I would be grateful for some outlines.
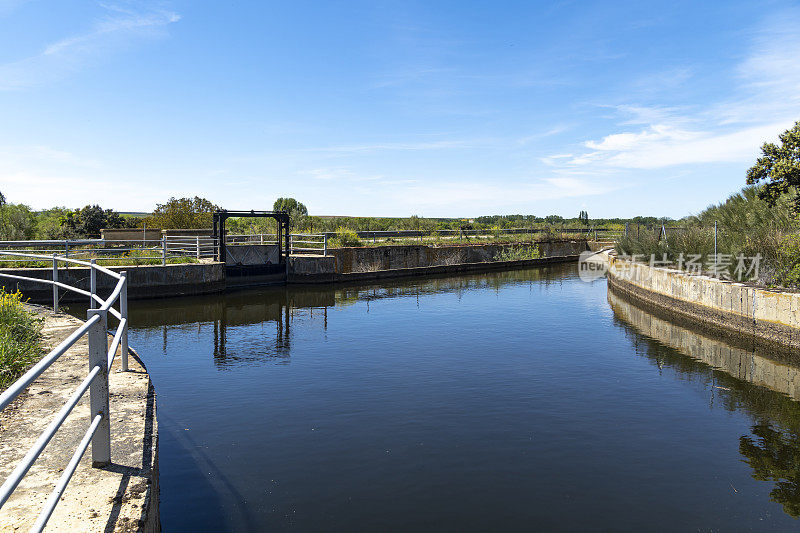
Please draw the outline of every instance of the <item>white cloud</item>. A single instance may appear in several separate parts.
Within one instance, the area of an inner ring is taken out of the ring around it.
[[[551,156],[542,159],[545,163],[566,169],[591,166],[595,170],[606,170],[610,175],[620,169],[654,169],[690,164],[717,163],[735,163],[753,161],[764,142],[776,139],[778,134],[792,126],[800,117],[800,36],[796,30],[800,25],[800,10],[783,12],[781,17],[765,21],[752,36],[750,53],[733,69],[732,76],[738,82],[715,102],[702,109],[683,107],[647,106],[631,104],[613,107],[619,118],[618,125],[623,131],[611,132],[599,139],[583,142],[584,151],[569,159]],[[633,130],[624,126],[641,126]]]

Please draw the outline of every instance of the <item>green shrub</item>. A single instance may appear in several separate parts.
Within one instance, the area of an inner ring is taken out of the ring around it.
[[[43,320],[25,308],[20,293],[7,293],[4,288],[0,288],[0,390],[4,389],[10,384],[41,356],[42,349],[41,342],[41,332]]]
[[[800,234],[795,233],[784,237],[781,241],[778,249],[775,264],[774,283],[786,287],[796,287],[800,286]]]
[[[332,240],[332,246],[346,247],[361,246],[362,242],[355,231],[351,229],[340,226],[337,230],[335,235]]]
[[[541,257],[541,254],[538,245],[535,244],[531,246],[514,246],[504,247],[499,253],[495,255],[494,260],[499,261],[509,261],[520,260],[535,259]]]

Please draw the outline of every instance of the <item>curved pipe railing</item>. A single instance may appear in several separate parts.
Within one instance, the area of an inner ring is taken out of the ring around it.
[[[0,277],[22,281],[47,284],[53,287],[53,312],[59,311],[59,288],[89,297],[89,308],[87,312],[87,320],[74,332],[46,355],[21,377],[0,394],[0,412],[4,409],[84,335],[88,337],[90,371],[13,471],[0,487],[0,509],[4,505],[50,441],[85,393],[89,389],[91,423],[48,499],[31,531],[43,530],[86,450],[91,442],[93,468],[110,465],[110,429],[108,376],[118,349],[122,355],[121,370],[128,371],[128,335],[127,276],[125,271],[118,273],[96,264],[95,260],[85,261],[55,255],[51,256],[4,251],[0,251],[0,257],[6,256],[21,257],[30,260],[52,260],[52,279],[37,278],[1,272]],[[89,291],[59,281],[59,263],[79,265],[89,267]],[[104,299],[97,294],[97,272],[117,280],[114,288],[109,296]],[[108,314],[119,319],[110,348],[108,342]],[[113,308],[119,302],[119,310]]]

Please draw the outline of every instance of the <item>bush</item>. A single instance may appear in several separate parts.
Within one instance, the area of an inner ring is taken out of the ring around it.
[[[535,259],[541,257],[541,253],[537,244],[533,244],[532,246],[514,246],[504,247],[502,251],[495,256],[494,260],[499,261],[509,261],[520,260]]]
[[[341,226],[337,229],[335,237],[331,241],[333,246],[345,247],[360,246],[362,243],[356,232],[353,230]]]
[[[25,308],[20,293],[6,293],[4,288],[0,288],[0,390],[4,389],[10,384],[41,356],[41,332],[43,320]]]
[[[775,263],[774,283],[786,287],[796,287],[800,286],[800,234],[795,233],[784,237],[780,242],[777,252],[777,259]]]

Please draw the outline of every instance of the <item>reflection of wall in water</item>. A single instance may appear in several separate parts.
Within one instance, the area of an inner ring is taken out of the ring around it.
[[[634,327],[641,333],[711,366],[722,370],[738,379],[766,387],[787,394],[795,399],[800,399],[800,368],[780,363],[748,350],[731,346],[721,341],[694,332],[665,320],[656,317],[637,307],[609,291],[608,298],[616,316]]]
[[[723,342],[656,317],[609,291],[608,298],[618,323],[633,333],[638,353],[645,355],[656,363],[659,368],[668,367],[685,377],[696,377],[706,381],[710,394],[711,406],[721,406],[726,410],[744,412],[754,421],[750,434],[739,437],[739,450],[743,461],[752,468],[752,475],[755,479],[773,483],[769,498],[780,505],[787,514],[794,517],[800,516],[800,403],[796,402],[798,387],[798,370],[748,350],[730,346]],[[645,351],[638,351],[641,342]]]
[[[305,319],[322,323],[319,327],[327,331],[327,307],[352,305],[359,302],[368,303],[373,300],[397,298],[416,298],[418,303],[426,295],[449,293],[459,296],[473,290],[498,290],[510,284],[526,284],[532,288],[563,281],[565,273],[575,272],[575,265],[551,265],[532,269],[463,276],[447,276],[423,279],[385,281],[379,284],[353,285],[322,287],[272,287],[256,288],[216,295],[137,302],[130,310],[132,328],[139,330],[160,330],[163,337],[163,351],[168,354],[169,331],[197,328],[199,332],[206,327],[213,342],[213,356],[220,369],[248,362],[288,360],[291,346],[292,324]]]

